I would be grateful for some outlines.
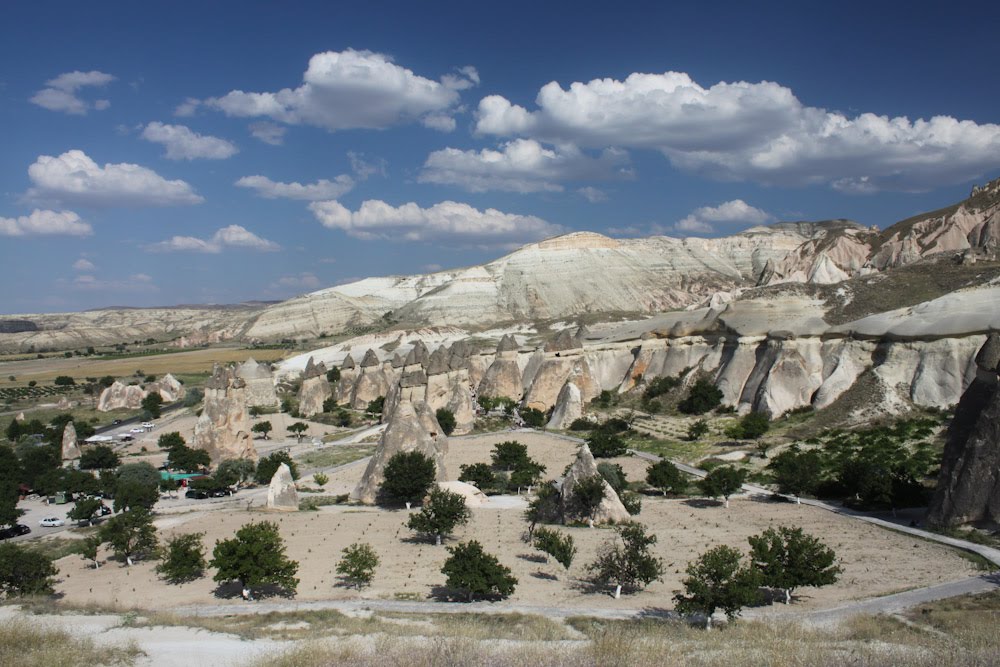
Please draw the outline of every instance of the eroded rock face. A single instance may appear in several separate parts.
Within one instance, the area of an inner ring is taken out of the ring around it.
[[[950,426],[937,488],[929,509],[927,520],[929,524],[944,527],[973,523],[994,527],[1000,523],[1000,380],[997,375],[1000,370],[1000,338],[996,333],[992,333],[977,355],[978,374],[962,396]]]
[[[282,511],[298,511],[299,501],[296,486],[289,467],[286,463],[281,463],[272,477],[269,486],[266,507],[271,510]]]
[[[516,401],[521,399],[524,389],[522,383],[522,372],[518,362],[518,351],[519,347],[513,335],[507,334],[502,337],[498,345],[496,355],[493,361],[486,370],[478,386],[478,395],[492,397],[506,397]]]
[[[138,385],[126,385],[120,381],[115,381],[112,385],[106,388],[100,395],[97,408],[98,411],[105,412],[120,409],[138,410],[147,393]]]
[[[305,370],[299,394],[299,413],[304,417],[309,417],[323,412],[323,403],[334,394],[326,377],[326,366],[322,363],[316,365],[310,357]]]
[[[147,393],[155,391],[159,393],[164,403],[172,403],[184,398],[186,394],[185,388],[173,375],[168,373],[157,381],[148,385],[146,389]]]
[[[560,353],[566,356],[555,357],[548,354],[535,376],[522,401],[523,406],[544,411],[555,404],[559,393],[566,382],[571,382],[578,387],[584,400],[589,401],[599,395],[601,390],[600,384],[591,372],[587,359],[581,354],[572,354]]]
[[[81,456],[81,451],[78,445],[76,431],[73,422],[68,422],[65,427],[62,438],[62,459],[64,462],[79,459]]]
[[[572,501],[573,489],[581,480],[600,475],[594,457],[585,443],[580,447],[576,459],[570,468],[562,483],[561,490],[563,504],[568,516],[573,505]],[[612,487],[602,479],[604,486],[604,497],[593,516],[594,525],[613,523],[621,523],[630,521],[631,517]],[[585,517],[575,517],[581,520]]]
[[[250,418],[247,410],[245,382],[237,376],[234,368],[216,365],[212,376],[205,385],[204,407],[195,427],[193,447],[207,451],[212,461],[213,466],[226,459],[257,459],[257,453],[253,441]]]
[[[247,361],[237,367],[237,375],[244,380],[246,385],[247,401],[249,406],[270,407],[277,407],[280,403],[276,393],[273,374],[269,365],[257,362],[252,358],[248,358]]]
[[[391,370],[387,371],[373,350],[369,349],[366,354],[361,364],[360,373],[355,380],[351,392],[350,403],[353,408],[361,410],[365,409],[370,402],[378,398],[387,396],[394,375]]]
[[[402,400],[395,408],[388,420],[386,428],[361,480],[350,496],[351,500],[365,504],[373,504],[377,501],[380,488],[384,480],[384,467],[396,453],[418,451],[435,461],[437,469],[436,481],[442,481],[446,479],[444,463],[444,455],[447,450],[447,441],[435,419],[433,412],[425,404]]]
[[[546,428],[559,430],[566,429],[577,419],[581,418],[583,414],[583,399],[579,389],[573,382],[567,382],[560,392],[550,420],[547,424]]]
[[[427,376],[427,381],[425,399],[429,407],[435,411],[442,408],[450,410],[455,417],[456,425],[453,434],[460,435],[470,432],[474,426],[475,418],[475,404],[469,387],[470,383],[467,370],[455,370]]]

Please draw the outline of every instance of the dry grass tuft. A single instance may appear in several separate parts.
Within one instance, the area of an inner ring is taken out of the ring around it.
[[[133,665],[142,652],[133,645],[122,647],[97,647],[90,638],[78,638],[63,630],[48,628],[39,625],[30,619],[11,619],[0,622],[0,666],[37,667],[92,667],[96,665]]]

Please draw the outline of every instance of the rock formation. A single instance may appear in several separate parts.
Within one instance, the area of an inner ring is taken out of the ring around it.
[[[577,386],[584,401],[591,400],[600,394],[601,388],[599,381],[592,372],[579,340],[568,330],[564,330],[555,340],[546,345],[544,361],[540,365],[523,397],[522,403],[524,407],[545,411],[556,403],[556,399],[564,384],[571,382]]]
[[[488,497],[479,489],[474,485],[459,481],[437,482],[437,487],[443,490],[461,495],[464,498],[466,507],[480,507],[489,503]]]
[[[391,376],[387,375],[375,352],[369,348],[366,353],[360,365],[360,372],[355,381],[351,394],[350,403],[353,408],[361,410],[365,409],[370,402],[380,397],[385,397],[388,393],[391,381]]]
[[[352,501],[368,504],[373,504],[377,501],[380,488],[384,480],[384,469],[386,464],[396,453],[418,451],[435,461],[437,469],[436,481],[444,481],[446,477],[444,463],[444,455],[447,450],[447,440],[442,433],[433,413],[425,404],[402,399],[389,417],[386,428],[361,480],[350,496]]]
[[[73,422],[68,422],[65,427],[62,437],[62,444],[61,455],[63,463],[81,458],[81,452],[77,440],[77,434]]]
[[[497,347],[495,358],[486,371],[478,387],[478,394],[482,396],[495,397],[508,397],[518,402],[521,398],[524,390],[522,383],[522,371],[518,364],[518,353],[519,347],[513,335],[507,334],[502,337]]]
[[[159,393],[165,404],[175,402],[181,400],[185,397],[186,393],[185,387],[172,374],[168,373],[157,381],[149,384],[146,388],[146,393],[157,392]]]
[[[195,427],[193,447],[207,451],[210,456],[213,466],[226,459],[257,459],[257,453],[254,446],[246,400],[246,389],[245,382],[237,376],[234,368],[216,365],[212,376],[206,383],[204,391],[204,407]]]
[[[596,476],[600,477],[595,460],[587,445],[582,444],[578,452],[577,457],[564,478],[561,487],[561,495],[564,509],[568,516],[572,516],[573,500],[573,489],[581,480]],[[631,517],[614,490],[608,483],[601,478],[604,488],[604,497],[592,516],[593,524],[620,523],[630,521]],[[586,520],[589,518],[576,516],[579,519]]]
[[[928,524],[945,527],[971,523],[995,527],[1000,523],[1000,335],[993,332],[976,355],[977,375],[960,400],[948,432],[948,437],[935,496],[930,505],[927,518]]]
[[[147,393],[138,385],[128,385],[116,380],[112,385],[108,387],[100,394],[97,410],[103,412],[121,409],[138,410],[140,406]]]
[[[572,382],[567,382],[563,387],[558,396],[554,410],[546,428],[559,430],[566,429],[577,419],[581,418],[583,414],[583,400],[579,388]]]
[[[281,463],[273,475],[269,485],[266,507],[270,510],[283,511],[298,511],[299,501],[296,486],[289,467],[286,463]]]
[[[352,356],[349,353],[343,360],[340,370],[340,377],[337,383],[335,391],[333,395],[337,403],[341,403],[350,402],[351,397],[358,374],[358,370]]]
[[[237,374],[246,384],[247,403],[249,407],[277,407],[280,403],[276,393],[274,378],[270,366],[264,363],[258,363],[251,357],[237,367]]]
[[[315,364],[310,357],[305,369],[298,398],[299,402],[299,414],[304,417],[309,417],[323,412],[323,403],[334,394],[326,377],[327,371],[324,363]]]

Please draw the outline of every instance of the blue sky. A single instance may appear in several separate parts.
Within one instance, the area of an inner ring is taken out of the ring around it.
[[[567,231],[588,230],[614,235],[726,235],[760,222],[845,217],[880,226],[960,200],[973,184],[1000,175],[1000,43],[994,36],[1000,13],[997,3],[941,3],[933,7],[887,3],[639,3],[257,3],[253,2],[81,3],[11,3],[0,10],[0,272],[0,313],[16,313],[284,298],[368,275],[405,274],[478,263],[501,255],[517,245]]]

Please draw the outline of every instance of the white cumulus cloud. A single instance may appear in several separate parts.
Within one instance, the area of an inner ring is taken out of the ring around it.
[[[260,121],[249,124],[249,129],[253,137],[266,144],[277,146],[283,144],[285,135],[287,130],[286,128],[271,122],[265,121]]]
[[[80,219],[79,215],[71,211],[57,211],[36,209],[30,215],[13,218],[0,217],[0,236],[20,237],[25,236],[57,235],[80,236],[87,236],[93,233],[92,227]]]
[[[464,203],[445,200],[426,209],[413,202],[396,207],[379,200],[366,200],[357,211],[350,211],[336,200],[311,203],[309,207],[319,221],[328,228],[341,230],[353,237],[365,240],[422,241],[435,241],[456,246],[505,247],[552,236],[566,232],[565,228],[534,216],[505,213],[495,209],[479,210]]]
[[[429,155],[418,177],[419,182],[453,185],[475,192],[497,190],[524,193],[544,191],[563,191],[561,182],[580,180],[605,180],[630,177],[633,172],[627,167],[628,157],[621,151],[607,148],[597,157],[591,157],[571,144],[548,148],[532,139],[517,139],[501,145],[500,150],[484,149],[478,151],[447,148],[433,152]]]
[[[235,186],[254,189],[258,196],[271,199],[282,198],[314,201],[328,199],[334,199],[352,190],[355,184],[354,179],[348,175],[339,175],[332,180],[322,179],[310,184],[276,182],[262,175],[254,175],[240,178],[235,184]]]
[[[228,248],[243,248],[267,252],[280,250],[280,246],[276,243],[258,236],[241,226],[234,224],[217,230],[213,236],[207,239],[189,236],[174,236],[167,240],[145,246],[149,252],[196,252],[212,254],[217,254]]]
[[[697,208],[674,225],[674,230],[693,233],[714,233],[716,224],[763,224],[774,220],[773,216],[766,212],[750,205],[740,199],[723,202],[717,206],[706,206]]]
[[[183,180],[167,180],[152,170],[135,164],[125,163],[99,165],[81,150],[70,150],[57,157],[42,155],[28,169],[29,177],[34,185],[27,193],[26,198],[30,200],[48,200],[94,206],[158,206],[196,204],[203,202],[203,198],[195,193],[191,186]]]
[[[594,148],[613,146],[661,151],[677,167],[722,179],[736,179],[783,185],[828,184],[847,192],[911,191],[970,180],[1000,165],[1000,125],[975,123],[944,116],[915,120],[864,113],[854,117],[802,104],[790,89],[773,82],[721,82],[705,88],[680,71],[660,74],[633,73],[624,80],[604,79],[572,83],[567,90],[555,81],[543,86],[536,97],[536,107],[533,111],[495,95],[480,100],[475,131],[480,134],[527,137]]]
[[[267,117],[283,123],[312,125],[332,131],[348,129],[380,129],[421,119],[437,129],[447,129],[448,123],[442,119],[455,111],[459,101],[460,81],[474,82],[475,70],[458,72],[461,76],[449,74],[440,81],[425,78],[393,62],[392,58],[384,54],[348,49],[341,52],[332,51],[315,54],[310,60],[301,85],[296,88],[286,88],[276,92],[245,92],[237,89],[223,96],[206,99],[203,104],[235,117]]]
[[[163,145],[166,149],[165,157],[175,160],[186,159],[225,159],[235,155],[238,151],[237,147],[229,141],[217,137],[198,134],[186,126],[164,124],[160,122],[151,122],[145,126],[141,135],[144,140]]]
[[[89,109],[104,110],[110,107],[110,102],[106,100],[98,100],[91,105],[77,94],[82,87],[103,87],[115,80],[115,76],[95,70],[87,72],[75,71],[62,74],[53,79],[46,82],[46,87],[36,93],[29,101],[49,110],[79,115],[86,114]]]
[[[72,266],[73,269],[79,271],[93,271],[97,268],[93,263],[85,258],[79,258]]]

